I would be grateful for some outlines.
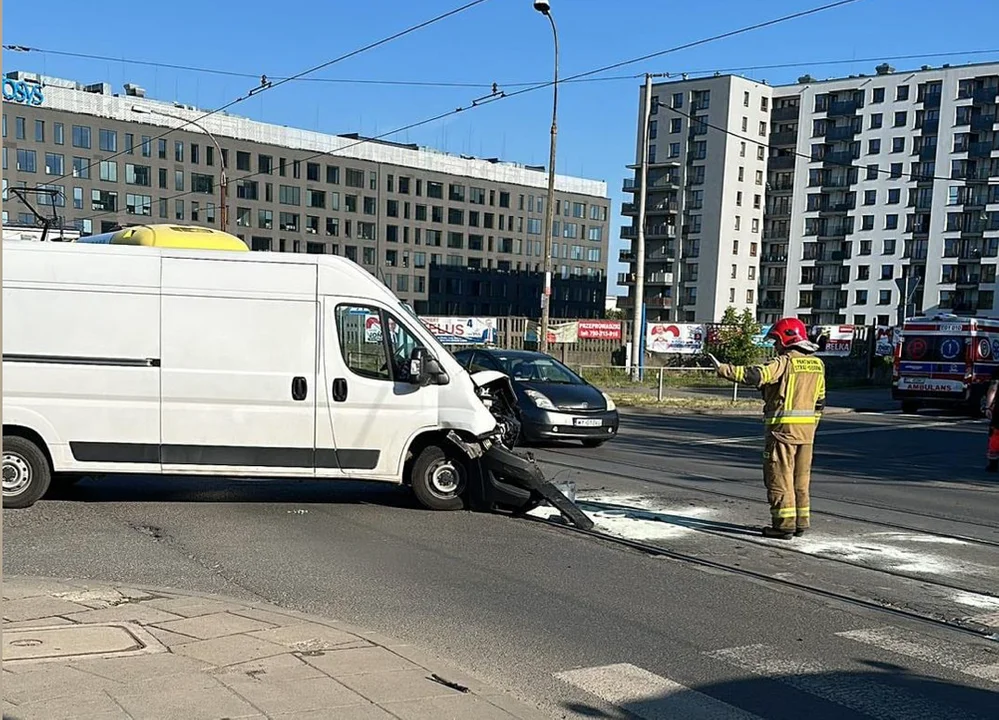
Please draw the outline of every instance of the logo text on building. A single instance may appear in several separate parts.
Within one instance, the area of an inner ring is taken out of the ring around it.
[[[36,84],[23,81],[17,81],[7,78],[3,79],[3,87],[2,92],[3,100],[7,101],[36,106],[42,105],[44,98],[41,85]]]

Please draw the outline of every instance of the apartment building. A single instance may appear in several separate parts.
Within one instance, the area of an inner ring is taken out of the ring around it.
[[[760,255],[728,259],[725,245],[737,239],[725,223],[741,213],[740,227],[744,227],[747,167],[730,161],[727,148],[708,131],[704,196],[722,199],[710,209],[721,219],[719,237],[700,236],[698,279],[708,276],[715,285],[701,286],[695,310],[667,316],[705,321],[719,318],[729,296],[742,299],[742,271],[756,273],[758,317],[764,324],[790,314],[810,324],[893,324],[902,301],[901,286],[912,291],[907,314],[937,310],[987,317],[996,313],[996,264],[999,259],[999,63],[896,71],[884,63],[873,74],[820,81],[805,75],[795,84],[771,88],[728,76],[657,85],[653,93],[666,98],[671,86],[693,93],[709,89],[709,83],[741,90],[768,102],[767,122],[766,175],[762,229]],[[752,115],[742,124],[745,109],[730,103],[727,116],[710,117],[709,124],[729,128],[728,144],[750,141],[750,154],[761,151],[752,132]],[[693,129],[681,139],[671,172],[675,178],[699,164]],[[704,253],[706,240],[721,248],[716,259]],[[655,286],[647,286],[646,304],[658,302]],[[660,194],[648,193],[647,209],[662,201]],[[724,204],[741,190],[743,205]],[[634,226],[622,229],[624,238],[635,234]],[[660,267],[647,264],[647,278]],[[624,251],[621,260],[631,260],[631,251]],[[626,204],[625,214],[634,214],[635,208]],[[706,290],[711,302],[699,302]],[[672,245],[664,247],[672,261]],[[657,217],[650,213],[647,228]]]
[[[3,129],[4,222],[35,223],[35,216],[9,188],[48,188],[54,192],[32,198],[45,213],[54,212],[64,224],[88,235],[131,223],[158,222],[220,226],[221,219],[220,185],[223,168],[228,178],[226,230],[242,238],[253,250],[341,254],[363,265],[422,313],[429,309],[432,291],[431,268],[448,267],[449,309],[456,314],[474,314],[483,307],[473,290],[484,272],[489,276],[491,293],[504,294],[504,278],[510,277],[510,293],[521,292],[525,277],[538,286],[537,301],[518,305],[539,313],[544,241],[543,227],[548,178],[546,168],[450,154],[415,145],[377,141],[353,135],[331,135],[263,123],[222,113],[209,116],[194,107],[148,99],[142,89],[128,83],[119,95],[106,82],[89,85],[15,71],[4,76]],[[584,305],[602,313],[605,292],[592,290],[603,285],[608,261],[609,229],[607,188],[605,182],[561,175],[556,178],[553,262],[557,280],[552,315],[564,318]]]
[[[735,75],[653,84],[646,197],[645,260],[645,304],[648,321],[718,321],[727,307],[756,310],[763,231],[767,151],[773,88]],[[633,178],[625,179],[624,190],[635,195],[636,201],[623,203],[622,214],[632,218],[632,225],[623,227],[621,237],[632,242],[630,248],[621,252],[620,260],[631,264],[630,271],[619,276],[619,283],[628,286],[628,296],[620,301],[622,308],[634,308],[635,288],[634,261],[638,230],[638,198],[641,181],[642,139],[640,119]],[[644,88],[639,100],[639,118],[644,114]]]
[[[996,311],[996,263],[999,256],[999,137],[996,133],[999,96],[999,63],[898,72],[883,63],[873,74],[820,82],[805,76],[796,85],[776,88],[769,180],[774,191],[767,204],[760,318],[768,322],[780,314],[795,315],[809,323],[894,324],[901,302],[903,284],[914,291],[906,314],[937,310],[988,316]]]

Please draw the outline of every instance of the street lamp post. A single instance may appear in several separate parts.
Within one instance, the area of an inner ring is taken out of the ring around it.
[[[218,153],[220,165],[220,213],[219,218],[220,228],[223,232],[227,232],[228,222],[227,193],[227,173],[224,154],[218,142],[212,133],[199,123],[179,116],[157,110],[132,105],[132,112],[138,114],[144,114],[157,115],[189,124],[199,129],[210,138]]]
[[[557,29],[548,0],[534,0],[534,8],[547,17],[551,25],[554,41],[554,69],[552,121],[550,135],[550,155],[548,168],[549,174],[545,214],[544,285],[541,301],[541,317],[539,333],[539,350],[544,353],[548,353],[548,335],[552,287],[553,224],[554,220],[557,124],[559,48]]]

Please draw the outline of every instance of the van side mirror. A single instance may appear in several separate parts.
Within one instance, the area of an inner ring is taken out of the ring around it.
[[[448,384],[449,378],[438,360],[427,352],[424,348],[418,347],[413,349],[410,358],[410,380],[412,384],[425,387],[432,384],[441,385]]]

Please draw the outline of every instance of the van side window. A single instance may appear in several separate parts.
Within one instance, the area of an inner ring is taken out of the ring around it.
[[[339,305],[336,311],[337,330],[342,355],[349,369],[356,374],[367,378],[390,381],[409,382],[409,363],[413,350],[423,345],[407,328],[392,315],[377,308],[366,306]],[[382,329],[386,322],[389,329],[387,340],[383,338]]]
[[[336,327],[342,356],[348,368],[354,373],[362,377],[379,380],[392,381],[391,370],[389,366],[386,345],[382,338],[381,325],[381,314],[378,308],[361,306],[339,305],[336,309]]]

